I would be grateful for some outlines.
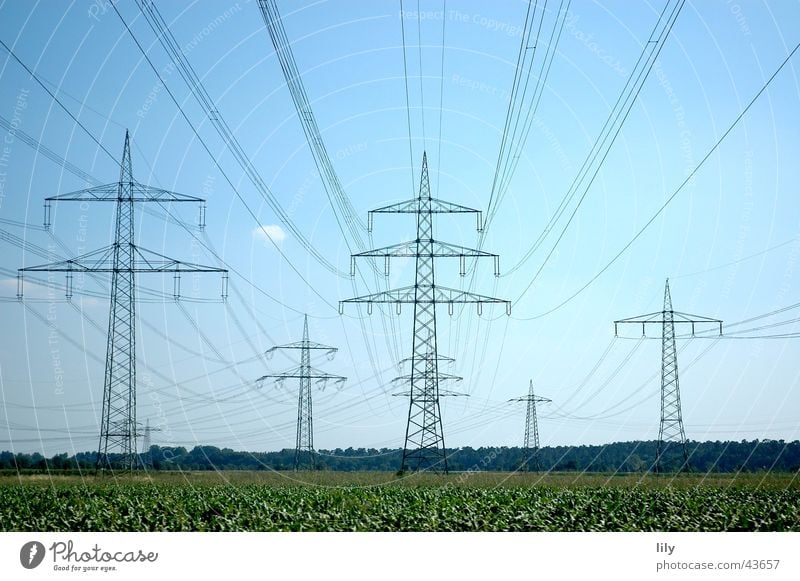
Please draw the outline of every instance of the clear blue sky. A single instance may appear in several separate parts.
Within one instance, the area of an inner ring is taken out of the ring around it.
[[[439,352],[457,358],[450,371],[465,378],[457,388],[471,396],[442,401],[447,446],[520,445],[525,409],[505,401],[526,392],[529,378],[553,403],[539,411],[542,444],[581,444],[655,438],[658,432],[660,341],[614,340],[613,320],[661,309],[665,277],[670,276],[674,309],[736,322],[798,302],[800,287],[800,107],[797,57],[792,59],[681,193],[619,260],[575,299],[541,318],[583,286],[628,242],[704,156],[799,41],[800,2],[687,1],[586,199],[540,275],[526,292],[563,224],[527,262],[496,280],[489,265],[480,266],[475,291],[513,300],[511,317],[490,308],[439,313]],[[17,0],[0,2],[0,37],[49,87],[100,142],[119,158],[126,127],[132,131],[134,173],[141,182],[208,198],[207,240],[242,277],[231,276],[236,291],[226,303],[184,301],[182,305],[208,338],[204,341],[171,296],[171,277],[141,276],[140,295],[138,417],[161,429],[152,440],[163,445],[212,444],[250,450],[272,450],[295,445],[296,385],[255,387],[253,379],[294,364],[282,355],[265,362],[256,356],[274,344],[299,340],[304,312],[309,314],[312,339],[340,347],[336,360],[315,362],[326,370],[349,377],[344,389],[315,392],[316,448],[402,446],[408,401],[392,395],[397,360],[411,353],[411,308],[337,313],[337,301],[376,290],[371,278],[340,278],[321,267],[280,223],[225,148],[132,1],[120,3],[120,12],[259,221],[254,221],[193,134],[115,13],[105,2],[44,3]],[[336,170],[358,214],[412,195],[401,22],[406,30],[413,166],[417,176],[423,148],[428,151],[435,197],[486,209],[528,2],[435,2],[421,1],[422,16],[400,13],[399,2],[279,2],[303,81]],[[108,301],[100,296],[107,283],[89,281],[69,305],[60,289],[28,284],[25,304],[14,301],[16,268],[47,261],[8,242],[8,233],[53,252],[53,261],[68,254],[47,232],[10,223],[41,224],[43,198],[81,188],[86,184],[4,129],[0,134],[1,297],[0,374],[0,449],[52,452],[95,450],[101,409]],[[517,266],[564,196],[621,91],[665,3],[573,0],[533,126],[512,181],[486,236],[483,249],[498,253],[503,274]],[[343,272],[349,270],[349,251],[325,195],[256,1],[156,3],[230,127],[287,212],[314,246]],[[800,338],[681,341],[679,361],[686,436],[699,439],[800,438]],[[4,50],[0,54],[0,112],[5,119],[104,184],[116,180],[120,169]],[[74,255],[108,244],[112,233],[112,206],[65,203],[55,207],[52,233]],[[139,211],[137,222],[140,245],[177,258],[216,265],[208,251],[180,226]],[[372,241],[377,247],[413,237],[414,223],[408,216],[378,216]],[[468,247],[478,243],[472,219],[456,217],[437,221],[437,237]],[[217,298],[219,280],[211,275],[182,281],[187,300]],[[413,263],[396,261],[390,281],[396,286],[413,282]],[[458,264],[437,264],[437,283],[459,286]],[[269,226],[302,279],[258,232],[258,224]],[[789,333],[800,330],[791,324],[746,335]],[[795,309],[751,326],[797,319]],[[171,209],[192,224],[196,207]],[[52,335],[42,320],[50,317],[61,333]],[[549,1],[551,19],[559,2]]]

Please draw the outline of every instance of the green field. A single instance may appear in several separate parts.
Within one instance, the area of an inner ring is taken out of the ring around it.
[[[194,472],[114,477],[27,475],[0,476],[0,531],[570,531],[800,531],[800,478],[795,474],[683,475],[673,476],[610,475],[477,473],[443,476],[420,474],[400,478],[390,473],[358,473]]]

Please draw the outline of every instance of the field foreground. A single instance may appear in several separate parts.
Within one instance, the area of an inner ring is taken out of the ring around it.
[[[543,475],[529,474],[416,475],[400,478],[388,473],[180,473],[110,477],[93,477],[37,475],[0,477],[0,531],[13,531],[800,531],[800,479],[795,475],[735,475],[625,476],[554,474]]]

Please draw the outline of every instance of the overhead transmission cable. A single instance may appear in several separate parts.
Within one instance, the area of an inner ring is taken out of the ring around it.
[[[284,209],[251,161],[223,116],[217,108],[198,75],[186,57],[154,3],[149,0],[136,0],[138,6],[154,34],[175,65],[190,91],[205,112],[212,124],[253,184],[268,204],[302,245],[320,262],[335,274],[337,269],[319,254],[311,243],[305,238]],[[339,218],[334,205],[334,215],[338,222]],[[159,74],[159,79],[163,82]],[[180,107],[176,100],[176,105]]]
[[[536,84],[519,133],[520,138],[514,139],[520,120],[519,115],[516,120],[510,143],[509,155],[506,155],[503,164],[503,168],[496,186],[493,179],[492,191],[497,197],[495,204],[487,210],[487,221],[486,226],[490,225],[507,191],[520,160],[529,135],[536,120],[536,115],[545,87],[546,83],[565,24],[567,15],[569,11],[571,0],[561,0],[556,18],[553,25],[543,59],[537,75]],[[537,32],[537,47],[539,42],[539,32]],[[528,80],[526,78],[526,89],[526,93]],[[525,97],[523,93],[523,101]]]
[[[404,82],[405,92],[409,151],[410,159],[409,166],[411,173],[411,182],[412,194],[417,195],[414,190],[416,182],[415,178],[414,169],[413,141],[412,134],[411,109],[409,90],[409,82],[405,28],[405,13],[403,4],[403,0],[400,0],[400,19],[401,29],[402,47]]]
[[[537,11],[538,1],[534,4],[529,0],[527,6],[512,86],[493,180],[483,228],[478,238],[478,249],[482,248],[486,238],[487,227],[502,197],[495,198],[498,194],[502,194],[510,181],[518,159],[526,140],[537,111],[560,39],[570,4],[570,0],[560,2],[558,11],[555,15],[547,45],[531,96],[528,98],[528,88],[534,62],[540,52],[540,37],[546,15],[547,1],[541,8],[537,26]],[[477,279],[477,260],[469,267],[470,277],[467,287],[468,292],[473,289]],[[456,338],[458,339],[462,331],[460,316],[456,326]],[[474,321],[470,319],[467,323],[467,334],[469,335]],[[491,330],[492,319],[490,319],[486,331],[487,336]],[[518,132],[522,117],[523,130]],[[531,42],[531,36],[535,28],[535,38]]]
[[[580,288],[556,306],[541,313],[530,317],[514,317],[520,320],[531,320],[541,318],[554,312],[570,302],[590,286],[615,263],[644,233],[664,211],[674,199],[678,196],[711,156],[716,151],[729,135],[738,125],[742,119],[794,55],[800,47],[799,42],[785,58],[774,72],[767,80],[722,135],[718,138],[698,164],[693,168],[675,190],[670,194],[656,211],[648,220],[608,263]],[[528,292],[546,264],[547,258],[537,273],[516,300],[518,301]],[[557,241],[553,248],[548,256],[551,256],[557,245]],[[559,241],[563,236],[566,230],[562,230]]]
[[[192,93],[227,146],[264,200],[303,247],[327,270],[343,278],[350,275],[337,268],[320,254],[295,225],[246,155],[220,113],[213,105],[201,85],[193,85],[191,80],[186,80],[190,87],[195,87]],[[162,75],[137,38],[115,4],[111,5],[131,38],[177,108],[179,112],[236,196],[258,227],[263,227],[255,212],[241,194],[191,120],[165,81]],[[307,284],[311,291],[332,308],[338,310],[335,306],[327,301],[305,277],[288,257],[278,243],[265,231],[266,237],[294,272]],[[183,67],[178,66],[180,72],[184,74]]]
[[[437,155],[437,168],[436,195],[441,195],[440,188],[440,181],[442,162],[441,152],[442,140],[443,115],[444,79],[446,44],[445,28],[447,20],[447,16],[446,0],[442,0],[442,26],[441,35],[442,39],[441,54],[440,85],[439,113],[438,128]]]
[[[620,133],[645,82],[661,51],[686,0],[668,0],[665,5],[624,86],[602,128],[569,188],[543,230],[533,244],[525,253],[518,263],[505,271],[504,276],[509,277],[528,261],[539,248],[569,207],[571,201],[581,192],[577,202],[553,247],[532,279],[537,278],[549,260],[590,190],[606,159],[617,137]]]
[[[344,236],[347,231],[360,250],[366,248],[362,235],[367,226],[359,219],[350,199],[342,186],[337,173],[334,168],[321,134],[287,35],[275,0],[258,0],[262,16],[267,28],[287,85],[312,154],[314,161],[338,223]]]
[[[178,104],[180,112],[214,162],[220,172],[232,188],[237,197],[241,201],[256,224],[261,227],[260,222],[250,207],[242,197],[198,133],[195,127]],[[276,242],[269,236],[267,237],[288,265],[313,293],[329,307],[338,313],[338,307],[329,302],[305,276],[301,273]],[[44,88],[55,101],[71,118],[76,119],[69,109],[44,85],[43,81],[16,56],[0,39],[0,43],[31,76],[40,86]],[[104,151],[115,164],[119,164],[118,160],[108,150],[84,125],[76,121],[81,129]],[[284,304],[259,287],[253,286],[261,293],[289,309],[301,314],[301,310],[295,309]],[[254,285],[236,269],[229,267],[229,269],[252,285]],[[160,75],[150,59],[145,54],[145,58],[162,81]],[[202,245],[203,243],[194,232],[188,230],[189,234]],[[165,89],[172,97],[173,101],[177,104],[177,100],[166,85]],[[165,205],[158,201],[159,206],[166,211]],[[143,49],[137,40],[133,37],[142,52]],[[214,256],[219,260],[223,262],[220,256]],[[127,25],[123,18],[123,23]]]
[[[281,67],[283,74],[320,178],[334,212],[338,224],[348,248],[353,249],[348,239],[348,232],[359,252],[368,249],[361,234],[367,230],[366,225],[359,219],[348,195],[342,186],[338,175],[332,162],[320,130],[288,37],[275,0],[259,0],[260,10]],[[393,353],[395,360],[402,357],[397,341],[398,334],[393,317],[389,317],[389,326],[387,327],[386,315],[381,308],[381,322],[389,351]],[[372,259],[367,262],[372,272],[376,289],[382,288],[383,274]],[[360,321],[364,341],[368,343],[368,334],[364,322]],[[372,359],[372,349],[377,346],[367,344],[369,355]],[[352,281],[355,293],[355,281]],[[372,365],[376,371],[378,366]]]
[[[277,304],[300,315],[304,314],[304,310],[291,307],[256,284],[234,267],[224,261],[210,243],[207,233],[203,230],[204,240],[200,239],[195,232],[196,228],[179,219],[162,203],[158,202],[163,214],[145,207],[143,210],[147,213],[165,220],[181,227],[213,256],[220,264],[242,279],[255,290]],[[81,169],[75,166],[33,138],[17,128],[14,134],[18,137],[24,137],[23,141],[38,152],[46,149],[51,153],[46,157],[71,173],[91,184],[100,184],[101,182]],[[47,259],[52,258],[52,253],[5,231],[0,231],[1,238],[24,249]],[[37,230],[45,230],[40,226],[21,223],[12,220],[0,219],[0,222]],[[62,241],[50,230],[50,235],[63,249],[68,250]],[[217,300],[195,299],[182,297],[190,302],[218,302]],[[146,294],[152,292],[144,287],[138,287]],[[99,275],[88,273],[96,280],[100,279]],[[88,133],[89,137],[98,142],[92,133]],[[88,295],[88,291],[76,291],[76,293],[82,292]],[[163,294],[157,294],[163,298],[167,296]],[[242,302],[246,309],[248,303]],[[256,317],[252,318],[257,321]]]

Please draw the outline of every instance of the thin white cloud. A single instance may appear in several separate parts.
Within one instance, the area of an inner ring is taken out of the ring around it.
[[[280,225],[270,224],[272,225],[264,225],[254,228],[252,232],[253,236],[257,238],[262,239],[265,243],[270,244],[269,239],[280,245],[286,237],[286,233]]]

